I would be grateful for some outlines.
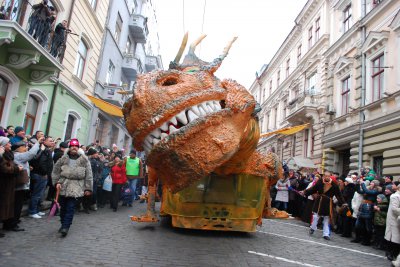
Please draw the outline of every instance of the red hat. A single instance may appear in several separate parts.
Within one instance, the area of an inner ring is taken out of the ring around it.
[[[80,147],[80,145],[78,139],[71,139],[69,143],[69,147],[74,146]]]

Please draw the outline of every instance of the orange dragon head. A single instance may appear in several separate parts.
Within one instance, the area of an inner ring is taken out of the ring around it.
[[[255,108],[256,101],[245,88],[232,80],[220,81],[214,74],[226,56],[235,38],[228,45],[220,56],[210,63],[200,60],[194,53],[196,47],[205,36],[204,35],[192,43],[181,65],[179,62],[187,41],[187,33],[184,38],[180,49],[174,61],[170,63],[170,69],[165,71],[161,70],[143,74],[138,77],[134,94],[125,104],[123,110],[127,128],[133,139],[135,148],[140,151],[145,150],[147,154],[147,164],[156,170],[158,176],[172,192],[176,192],[216,170],[234,156],[239,150],[249,121]]]

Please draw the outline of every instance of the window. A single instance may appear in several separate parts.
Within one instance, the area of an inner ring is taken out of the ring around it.
[[[347,32],[350,29],[351,25],[351,18],[352,14],[351,5],[350,5],[346,7],[346,8],[343,12],[343,32]]]
[[[288,58],[286,62],[286,76],[287,78],[290,74],[290,58]]]
[[[304,152],[303,156],[306,157],[310,156],[308,154],[309,138],[309,129],[305,129],[304,134]]]
[[[270,80],[269,87],[269,96],[271,96],[272,92],[272,80]]]
[[[118,141],[119,129],[114,125],[112,125],[111,133],[111,137],[110,142],[111,140],[111,145],[113,144],[117,144],[118,146]]]
[[[312,25],[309,29],[308,34],[308,48],[310,49],[312,47],[313,43],[313,29]]]
[[[377,175],[378,177],[382,177],[383,171],[383,156],[381,155],[377,156],[373,156],[373,169]]]
[[[129,36],[128,36],[126,45],[125,52],[126,54],[130,54],[132,50],[132,42]]]
[[[286,100],[284,100],[282,110],[283,118],[282,122],[287,116],[287,111],[288,101]]]
[[[279,87],[280,83],[280,69],[277,73],[277,89]]]
[[[112,84],[113,77],[115,69],[115,67],[111,60],[109,62],[108,72],[107,70],[106,79],[106,83],[108,84]]]
[[[24,127],[26,134],[31,135],[33,134],[36,118],[39,104],[39,102],[36,98],[31,95],[30,95],[28,99],[28,102],[25,116],[24,123]]]
[[[318,41],[320,37],[320,18],[317,18],[316,22],[315,20],[315,41]]]
[[[95,140],[99,140],[101,144],[102,142],[103,144],[103,137],[104,123],[104,119],[103,119],[99,116],[96,121],[96,127],[95,136]]]
[[[72,138],[74,125],[76,120],[75,117],[70,114],[68,116],[66,129],[65,133],[64,140],[70,140]]]
[[[4,106],[6,101],[6,98],[8,89],[8,85],[7,81],[0,76],[0,119],[2,118]]]
[[[349,103],[350,97],[349,99],[350,93],[350,76],[348,76],[348,77],[341,81],[341,115],[344,115],[348,113],[349,111]]]
[[[116,21],[114,37],[116,42],[118,43],[119,41],[120,35],[121,37],[122,26],[123,22],[121,17],[119,13],[118,14],[117,19]]]
[[[87,58],[88,49],[87,46],[81,38],[78,49],[77,58],[74,71],[74,75],[75,75],[80,79],[82,80],[85,66]]]
[[[269,129],[270,118],[270,114],[269,112],[266,116],[266,122],[265,120],[266,127],[266,131],[270,130]]]
[[[274,118],[273,125],[273,129],[276,129],[277,127],[278,112],[278,108],[276,107],[274,110]]]
[[[372,60],[372,101],[375,101],[381,99],[384,89],[384,54],[379,55],[379,56]]]
[[[316,73],[315,73],[310,76],[309,77],[307,81],[308,87],[307,93],[311,95],[315,95],[317,94],[316,81]]]
[[[264,86],[263,91],[263,101],[267,100],[266,99],[266,89]]]
[[[300,44],[297,49],[297,62],[298,64],[300,60],[302,55],[302,45]]]
[[[97,0],[90,0],[90,4],[93,10],[95,10],[97,5]]]

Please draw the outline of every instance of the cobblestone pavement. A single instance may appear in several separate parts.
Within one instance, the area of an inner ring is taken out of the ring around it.
[[[67,238],[60,238],[57,232],[59,225],[57,216],[49,221],[41,219],[22,218],[21,227],[26,228],[25,232],[7,232],[5,237],[0,239],[0,266],[58,266],[221,266],[383,266],[390,266],[390,262],[384,257],[384,252],[357,244],[350,243],[348,239],[335,235],[328,241],[322,239],[322,232],[317,230],[312,237],[308,235],[308,230],[304,223],[294,220],[264,220],[263,225],[254,233],[210,232],[181,229],[173,229],[167,223],[147,224],[130,223],[129,215],[143,213],[146,205],[135,202],[133,208],[121,207],[116,213],[107,208],[89,214],[77,213]]]

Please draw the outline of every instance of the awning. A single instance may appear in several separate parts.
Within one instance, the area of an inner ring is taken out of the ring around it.
[[[289,168],[289,169],[298,170],[302,169],[303,168],[312,169],[316,169],[318,168],[311,159],[302,157],[292,157],[288,159],[286,163]]]
[[[291,127],[288,127],[276,130],[276,131],[265,133],[260,135],[260,138],[270,136],[276,134],[291,135],[300,131],[301,131],[306,128],[309,127],[309,123],[305,124]]]
[[[94,104],[100,109],[105,112],[111,115],[119,117],[123,117],[122,109],[119,107],[101,99],[91,96],[86,94],[86,95],[92,102]]]

